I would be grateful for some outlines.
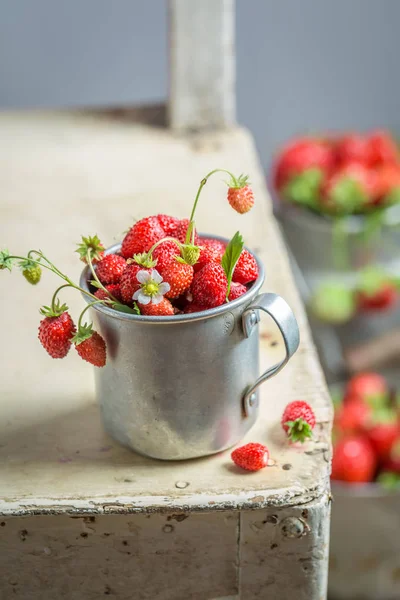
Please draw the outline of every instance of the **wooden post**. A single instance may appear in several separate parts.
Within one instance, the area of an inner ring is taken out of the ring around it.
[[[170,0],[170,84],[169,117],[171,128],[179,130],[194,131],[228,127],[235,123],[235,88],[234,13],[234,0]]]

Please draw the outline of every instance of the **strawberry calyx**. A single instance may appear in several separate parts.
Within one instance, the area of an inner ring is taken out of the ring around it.
[[[94,235],[95,236],[88,236],[86,237],[82,236],[82,241],[77,246],[76,252],[79,254],[80,258],[83,262],[87,262],[87,256],[89,252],[92,263],[95,263],[99,261],[103,258],[104,251],[105,249],[98,236]]]
[[[153,259],[151,253],[149,252],[145,252],[143,253],[139,253],[134,255],[133,258],[129,258],[127,261],[127,264],[137,263],[139,265],[145,268],[152,268],[156,266],[157,264],[157,259]]]
[[[68,310],[68,306],[65,304],[60,304],[60,301],[53,298],[53,300],[50,307],[48,306],[44,306],[40,308],[40,313],[46,317],[57,317],[59,316]]]
[[[390,283],[390,279],[386,273],[381,269],[377,267],[366,267],[361,273],[360,282],[357,288],[358,291],[363,293],[366,297],[373,297],[379,292],[389,283]]]
[[[284,423],[288,427],[287,434],[292,442],[299,442],[304,443],[308,439],[312,438],[312,429],[310,425],[307,421],[302,418],[298,418],[293,421],[288,421]]]
[[[376,480],[383,488],[389,491],[395,491],[400,489],[400,475],[392,471],[384,471],[379,474]]]
[[[200,254],[201,248],[193,243],[195,232],[194,223],[190,223],[188,228],[187,239],[189,235],[189,240],[183,244],[176,239],[171,237],[165,237],[154,244],[145,257],[146,262],[150,261],[154,263],[149,265],[139,262],[143,266],[153,267],[157,265],[157,259],[153,262],[152,254],[156,248],[166,241],[171,241],[175,243],[180,252],[180,256],[176,256],[174,259],[181,263],[188,264],[192,266],[198,261]],[[134,257],[136,262],[138,262],[136,257]],[[190,243],[190,238],[192,238],[192,242]]]
[[[320,169],[315,167],[306,170],[301,173],[291,178],[283,188],[282,195],[289,200],[296,203],[313,209],[317,209],[319,205],[320,188],[323,178],[323,171]]]
[[[92,323],[87,323],[83,324],[79,324],[77,332],[75,334],[71,340],[71,342],[75,344],[76,346],[88,339],[92,336],[94,332]]]
[[[250,185],[249,176],[247,175],[242,174],[237,177],[236,177],[232,174],[230,174],[230,181],[226,182],[229,188],[241,189],[242,188],[248,185]]]

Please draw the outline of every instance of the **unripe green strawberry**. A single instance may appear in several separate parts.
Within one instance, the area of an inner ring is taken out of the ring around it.
[[[22,273],[25,278],[30,284],[35,285],[39,282],[41,278],[42,270],[40,266],[35,264],[32,265],[27,267],[22,270]]]

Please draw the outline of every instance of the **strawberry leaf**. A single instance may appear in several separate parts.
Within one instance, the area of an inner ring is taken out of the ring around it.
[[[112,306],[114,309],[124,313],[140,315],[141,314],[139,308],[135,302],[132,308],[124,304],[122,304],[118,302],[114,302],[113,301]]]
[[[238,260],[240,256],[244,246],[244,242],[242,237],[239,231],[235,233],[225,250],[221,263],[226,275],[228,282],[227,292],[226,295],[228,299],[228,295],[229,296],[233,273]]]

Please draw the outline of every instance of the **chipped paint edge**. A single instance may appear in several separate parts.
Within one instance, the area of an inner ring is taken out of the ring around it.
[[[202,512],[256,510],[274,507],[285,507],[296,506],[308,503],[330,492],[330,485],[329,478],[325,477],[317,486],[308,489],[293,486],[279,490],[240,492],[211,495],[206,493],[171,497],[161,496],[143,496],[134,498],[127,496],[113,496],[112,502],[108,496],[93,499],[85,498],[34,498],[28,505],[23,498],[15,499],[1,499],[0,504],[0,516],[23,516],[65,514],[123,514],[146,513],[168,513],[174,511]]]

